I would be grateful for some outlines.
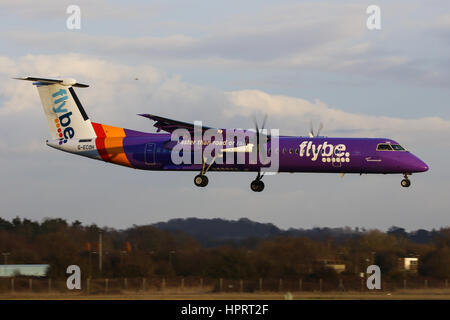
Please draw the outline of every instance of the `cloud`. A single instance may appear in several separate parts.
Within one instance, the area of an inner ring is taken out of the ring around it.
[[[69,15],[66,12],[67,7],[71,5],[76,5],[80,7],[83,21],[90,19],[94,20],[103,19],[108,19],[133,20],[137,18],[148,19],[157,14],[163,6],[155,4],[141,3],[134,5],[128,1],[126,5],[119,2],[104,0],[98,0],[94,1],[86,0],[78,0],[75,2],[71,0],[40,0],[37,6],[36,1],[30,0],[23,0],[19,1],[11,0],[2,0],[0,7],[2,13],[7,12],[9,16],[21,17],[27,19],[27,22],[35,23],[37,20],[40,24],[44,18],[46,21],[57,20],[65,21]]]
[[[226,93],[232,103],[233,108],[225,111],[227,115],[243,114],[249,115],[256,112],[266,112],[280,121],[290,130],[300,123],[306,127],[310,120],[323,122],[326,127],[326,132],[332,133],[336,132],[347,133],[346,136],[358,137],[397,137],[410,142],[429,141],[431,136],[437,139],[439,144],[443,143],[450,147],[450,143],[446,140],[438,137],[450,136],[450,121],[437,117],[428,117],[417,119],[405,119],[383,116],[374,116],[352,113],[333,108],[318,100],[311,102],[304,99],[279,95],[271,95],[258,90],[242,90]]]
[[[32,134],[28,140],[24,140],[24,129],[16,135],[7,134],[17,129],[18,123],[30,132],[42,132],[37,128],[44,128],[42,109],[36,89],[28,82],[12,80],[11,77],[30,76],[57,78],[65,78],[70,77],[91,85],[89,89],[77,89],[78,95],[88,113],[93,120],[123,127],[130,127],[151,132],[153,123],[135,115],[144,112],[155,113],[188,121],[192,121],[197,119],[206,121],[216,119],[227,103],[223,92],[217,89],[193,85],[185,82],[177,75],[169,75],[163,71],[146,64],[134,66],[114,62],[85,55],[75,54],[66,55],[28,55],[13,59],[0,56],[0,75],[5,81],[0,82],[0,133],[5,133],[0,138],[4,145],[12,146],[19,141],[29,143],[39,139],[37,135]]]
[[[65,24],[68,0],[19,1],[5,0],[0,2],[0,14],[2,18],[0,67],[0,188],[6,218],[20,216],[35,219],[52,216],[117,227],[121,227],[189,216],[237,218],[247,216],[255,220],[271,222],[283,227],[341,226],[345,225],[387,228],[393,224],[409,228],[438,227],[448,223],[448,194],[449,123],[445,109],[450,82],[448,17],[444,8],[448,1],[432,0],[433,5],[418,0],[398,2],[380,0],[383,30],[372,33],[365,28],[366,4],[354,1],[246,2],[187,4],[183,1],[159,2],[88,0],[76,1],[82,10],[82,30],[68,31]],[[135,114],[147,112],[185,121],[202,120],[206,126],[251,128],[253,114],[269,113],[268,128],[279,128],[283,135],[307,135],[310,119],[316,128],[323,121],[322,134],[330,136],[383,136],[397,140],[423,159],[431,168],[427,173],[414,175],[412,188],[400,188],[400,175],[352,175],[302,174],[265,177],[266,187],[264,194],[255,194],[249,190],[249,183],[256,176],[252,173],[229,174],[210,173],[210,185],[200,190],[192,185],[193,173],[143,172],[71,155],[47,147],[44,142],[49,132],[36,89],[28,82],[14,81],[11,76],[73,77],[91,86],[87,89],[75,89],[92,121],[151,132],[154,123]],[[394,111],[385,107],[399,105]]]
[[[340,226],[344,225],[386,228],[393,224],[411,228],[440,226],[446,221],[448,204],[445,189],[448,174],[446,170],[448,152],[449,121],[437,118],[405,119],[390,117],[377,117],[338,110],[320,99],[312,100],[266,93],[260,90],[243,90],[225,91],[218,88],[195,85],[148,64],[126,64],[82,54],[30,55],[14,58],[0,57],[0,77],[6,81],[0,82],[0,164],[2,168],[0,190],[4,196],[5,218],[18,216],[36,219],[53,216],[122,228],[127,226],[189,216],[238,218],[246,215],[254,220],[272,222],[283,227]],[[253,174],[210,174],[210,184],[206,190],[199,190],[192,186],[193,173],[148,173],[89,160],[47,148],[44,143],[48,130],[36,89],[29,83],[7,79],[19,75],[73,77],[92,86],[86,89],[76,89],[87,112],[94,121],[151,132],[152,123],[134,114],[147,111],[185,121],[202,120],[206,125],[225,127],[249,125],[252,113],[270,113],[269,125],[281,128],[281,134],[307,134],[309,119],[325,122],[324,134],[339,130],[346,136],[375,135],[380,134],[395,138],[402,135],[410,148],[427,154],[425,161],[433,168],[427,174],[414,176],[413,187],[405,193],[398,184],[400,177],[344,177],[311,174],[285,175],[265,178],[267,188],[264,198],[249,191],[248,184],[254,178]],[[75,198],[84,200],[67,205],[67,198]],[[424,226],[423,213],[425,209],[429,217]],[[376,201],[374,194],[385,202]],[[152,204],[149,211],[149,198]]]
[[[438,17],[437,17],[435,22],[432,25],[430,32],[430,34],[436,34],[439,36],[440,40],[443,40],[447,45],[450,44],[449,38],[450,34],[450,14],[445,14]]]
[[[86,55],[69,54],[67,55],[28,55],[14,59],[0,57],[0,73],[5,78],[15,76],[72,77],[92,86],[87,89],[79,89],[78,94],[88,113],[93,120],[118,126],[135,128],[146,131],[151,130],[151,123],[133,115],[138,113],[149,112],[186,121],[202,120],[205,125],[220,127],[248,127],[254,114],[268,113],[271,125],[281,129],[281,134],[306,134],[311,119],[314,123],[323,122],[325,126],[323,133],[333,135],[342,134],[346,136],[393,137],[410,143],[429,142],[450,145],[448,139],[441,138],[450,135],[450,121],[437,117],[428,117],[417,119],[406,119],[384,116],[373,116],[348,112],[332,107],[318,99],[311,101],[305,99],[283,95],[274,95],[258,90],[238,90],[226,92],[217,88],[190,84],[177,75],[171,75],[148,64],[136,65],[122,64]],[[10,80],[0,83],[0,123],[4,130],[12,127],[10,119],[14,117],[31,117],[30,126],[38,126],[33,117],[41,112],[40,102],[36,91],[29,83]],[[15,143],[14,139],[6,143]]]
[[[147,19],[141,12],[160,12],[141,8],[139,15],[134,13],[139,7],[109,4],[102,2],[96,6],[90,2],[83,3],[84,12],[89,15],[95,13],[92,22],[103,12],[115,12],[124,16],[131,16],[142,25],[141,29],[147,28],[150,32],[127,35],[113,27],[99,33],[95,27],[91,26],[78,32],[67,32],[64,25],[59,29],[52,28],[48,31],[40,30],[3,30],[3,36],[12,46],[45,53],[65,53],[69,50],[77,53],[126,59],[140,63],[149,60],[184,66],[195,64],[199,69],[218,68],[286,70],[332,72],[395,80],[428,86],[447,87],[450,83],[450,74],[441,67],[447,61],[442,57],[431,63],[428,57],[415,50],[415,46],[422,41],[420,31],[427,27],[416,28],[409,39],[398,35],[399,30],[405,30],[403,13],[398,6],[387,3],[383,4],[383,11],[391,20],[389,25],[377,33],[366,30],[366,6],[362,4],[308,1],[296,4],[281,4],[255,8],[253,14],[234,14],[213,22],[203,23],[201,33],[191,30],[188,21],[169,32],[156,32],[159,19]],[[441,28],[447,28],[448,17],[444,15],[435,23]],[[14,2],[9,2],[8,6],[15,8]],[[41,7],[48,8],[55,6],[47,5]]]
[[[58,52],[62,49],[72,48],[74,43],[78,44],[76,48],[84,53],[109,54],[124,54],[157,58],[162,59],[225,60],[249,63],[268,63],[277,59],[291,56],[292,54],[312,50],[318,51],[331,45],[338,46],[352,42],[364,34],[364,6],[311,3],[303,3],[296,5],[273,7],[265,10],[257,9],[255,16],[232,16],[227,20],[207,26],[205,35],[195,36],[184,34],[189,30],[180,30],[180,33],[163,36],[139,36],[135,37],[114,35],[114,30],[109,34],[98,35],[87,32],[69,32],[63,29],[50,32],[34,31],[12,31],[4,34],[11,42],[34,48],[44,48]],[[84,10],[91,11],[90,4]],[[333,12],[332,16],[323,12]]]

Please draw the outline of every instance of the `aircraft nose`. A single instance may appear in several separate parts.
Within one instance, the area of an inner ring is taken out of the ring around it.
[[[413,169],[412,171],[417,172],[425,172],[429,170],[429,166],[424,162],[418,158],[416,158],[412,165]]]

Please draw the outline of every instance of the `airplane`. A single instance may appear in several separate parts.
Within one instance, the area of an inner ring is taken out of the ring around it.
[[[428,171],[429,166],[394,140],[386,138],[344,138],[320,136],[311,129],[308,136],[278,136],[276,141],[264,128],[265,118],[261,130],[255,122],[256,130],[242,130],[201,127],[201,133],[212,131],[224,136],[228,131],[243,132],[247,135],[244,143],[239,144],[236,138],[232,141],[224,140],[225,148],[207,158],[204,154],[206,147],[213,142],[206,143],[202,134],[199,141],[182,138],[171,139],[177,129],[192,134],[200,130],[193,124],[150,114],[138,114],[155,122],[156,134],[91,122],[73,88],[86,88],[90,85],[79,83],[74,79],[53,79],[30,77],[13,79],[32,81],[37,88],[51,133],[51,139],[46,141],[47,145],[59,150],[131,168],[146,170],[181,171],[194,171],[199,172],[194,179],[194,184],[199,187],[204,187],[208,184],[207,171],[233,171],[256,172],[257,176],[250,184],[251,191],[260,192],[264,189],[263,176],[268,165],[261,158],[261,154],[270,155],[278,161],[276,173],[289,172],[339,173],[343,175],[347,173],[364,174],[403,174],[404,178],[401,182],[401,186],[406,188],[410,186],[409,176],[415,173]],[[200,150],[200,161],[175,163],[173,159],[174,150],[183,143],[190,145],[184,155],[189,159],[193,159]],[[244,154],[244,162],[236,161],[238,154]],[[250,161],[250,155],[256,151],[256,161]],[[196,142],[201,146],[194,151]],[[220,160],[235,160],[228,163]]]

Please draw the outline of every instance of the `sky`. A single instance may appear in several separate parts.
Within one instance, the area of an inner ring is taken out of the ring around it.
[[[50,217],[122,229],[132,226],[189,217],[235,219],[246,217],[254,221],[275,223],[279,228],[356,227],[385,230],[394,225],[410,230],[440,228],[450,225],[449,169],[450,145],[450,4],[447,0],[345,1],[255,1],[130,1],[1,0],[0,5],[0,180],[1,218],[11,219],[17,216],[38,221]],[[208,188],[198,188],[193,185],[194,172],[179,173],[134,170],[61,152],[44,145],[49,133],[37,91],[30,83],[11,80],[18,76],[74,78],[91,86],[86,89],[77,89],[77,93],[92,121],[154,133],[153,123],[135,114],[150,113],[187,122],[202,121],[205,126],[225,128],[252,128],[254,115],[261,120],[268,113],[268,127],[280,129],[282,135],[307,135],[311,120],[316,127],[323,122],[323,135],[341,137],[389,137],[399,142],[429,165],[429,172],[411,175],[411,188],[400,187],[401,175],[352,175],[300,173],[264,177],[266,187],[263,193],[254,193],[248,188],[255,174],[210,172]],[[380,7],[381,30],[367,29],[367,7],[374,4]],[[77,4],[81,11],[80,29],[67,29],[67,6]]]

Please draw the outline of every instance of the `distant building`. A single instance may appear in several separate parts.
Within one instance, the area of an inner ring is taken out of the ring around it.
[[[344,272],[346,269],[346,265],[338,262],[334,260],[320,259],[315,262],[317,262],[323,266],[323,267],[330,268],[336,271],[338,274]]]
[[[0,277],[26,276],[43,277],[47,276],[50,265],[46,264],[30,264],[14,265],[0,265]]]
[[[419,259],[416,257],[405,257],[401,258],[398,258],[398,266],[399,270],[412,272],[416,273],[418,270],[418,265]]]
[[[344,264],[333,263],[330,263],[326,264],[326,267],[334,269],[338,274],[344,272],[346,269],[346,265]]]

